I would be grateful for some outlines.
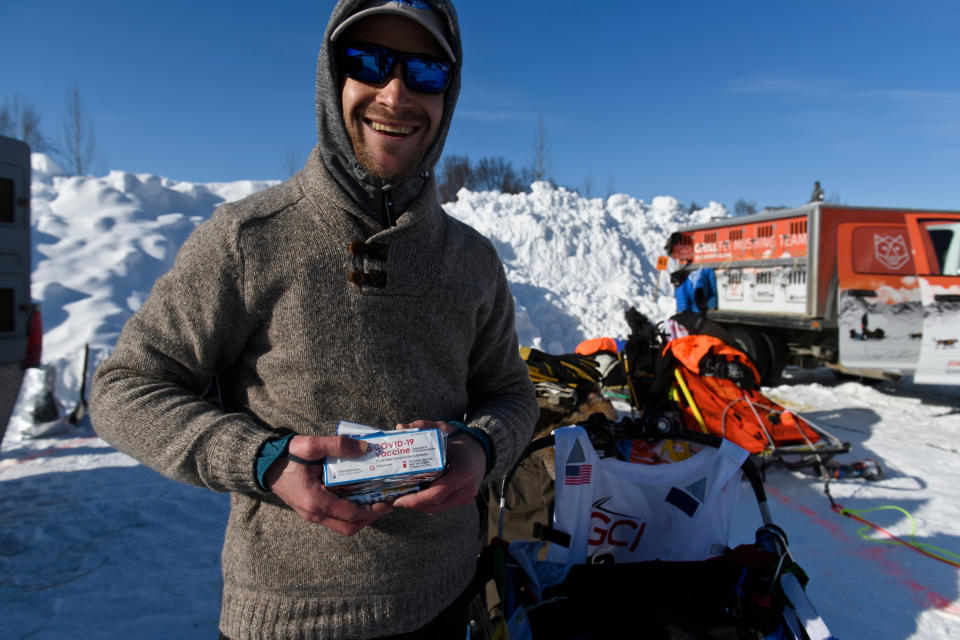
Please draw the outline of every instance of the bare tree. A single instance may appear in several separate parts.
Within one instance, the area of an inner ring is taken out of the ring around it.
[[[290,147],[285,151],[283,158],[283,167],[286,173],[286,177],[291,177],[296,173],[302,169],[305,163],[305,158],[302,150],[294,147]]]
[[[524,177],[515,170],[511,162],[501,156],[481,158],[474,166],[466,155],[451,155],[444,157],[438,179],[438,189],[440,193],[441,202],[450,202],[455,199],[460,189],[499,191],[505,193],[519,193],[525,190]]]
[[[547,132],[543,117],[539,116],[537,132],[534,142],[534,152],[532,165],[529,171],[529,177],[534,181],[548,180],[549,167],[550,159],[549,160],[550,146],[547,137]]]
[[[592,197],[594,188],[592,176],[588,174],[584,180],[583,186],[581,190],[581,195],[588,198]]]
[[[458,191],[464,187],[471,189],[475,187],[475,179],[468,155],[450,155],[444,157],[438,181],[438,186],[441,202],[451,202],[456,199]]]
[[[608,198],[613,195],[616,191],[615,181],[614,177],[613,172],[609,172],[608,177],[606,189],[606,197]]]
[[[755,213],[757,209],[755,202],[749,202],[741,198],[736,201],[734,207],[734,211],[737,216],[749,215]]]
[[[0,109],[0,134],[19,139],[27,143],[33,152],[46,152],[52,149],[50,142],[42,132],[40,127],[41,115],[34,105],[28,102],[21,95],[16,95],[11,99],[6,99]]]
[[[514,169],[512,164],[503,157],[482,157],[474,170],[477,188],[489,190],[494,190],[513,194],[523,192],[523,186],[521,178]]]
[[[98,150],[92,119],[86,113],[81,98],[78,84],[75,82],[72,88],[67,94],[67,107],[63,123],[61,147],[60,153],[65,163],[64,169],[74,175],[83,175],[92,170],[92,166],[97,158]]]

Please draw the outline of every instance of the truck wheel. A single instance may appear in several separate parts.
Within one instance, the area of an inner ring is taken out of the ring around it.
[[[776,337],[765,331],[759,331],[759,333],[765,343],[770,354],[770,366],[768,378],[763,381],[764,384],[769,386],[780,381],[784,369],[786,365],[786,347],[783,342]]]
[[[757,369],[761,380],[761,384],[765,384],[770,375],[771,365],[771,352],[760,332],[748,327],[736,326],[728,329],[734,347],[744,352]]]

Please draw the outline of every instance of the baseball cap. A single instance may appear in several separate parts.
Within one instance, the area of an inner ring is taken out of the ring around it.
[[[446,30],[443,15],[423,0],[373,0],[362,5],[360,9],[338,25],[331,35],[331,41],[335,41],[353,24],[369,16],[380,14],[388,14],[397,15],[411,20],[417,23],[427,30],[437,41],[449,57],[451,62],[456,62],[456,58],[446,36]]]

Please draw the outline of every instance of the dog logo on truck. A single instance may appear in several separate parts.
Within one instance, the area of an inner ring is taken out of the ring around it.
[[[905,239],[903,235],[890,236],[874,234],[874,246],[875,256],[878,261],[891,270],[897,270],[910,260],[909,250]]]

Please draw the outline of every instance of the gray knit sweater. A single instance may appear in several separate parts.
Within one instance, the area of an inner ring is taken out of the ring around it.
[[[315,151],[304,171],[285,183],[220,209],[186,241],[171,272],[159,279],[146,303],[127,323],[111,358],[96,371],[90,412],[97,432],[109,442],[171,478],[233,494],[223,553],[224,593],[220,627],[231,638],[362,638],[414,630],[431,619],[462,591],[474,571],[478,521],[472,504],[431,517],[399,508],[350,538],[305,521],[254,482],[254,460],[261,445],[281,428],[312,435],[332,435],[338,419],[346,419],[384,428],[415,419],[462,419],[490,434],[497,462],[489,477],[499,477],[517,457],[530,436],[538,410],[524,363],[519,359],[511,293],[491,242],[441,211],[433,189],[413,201],[396,226],[367,238],[352,200],[338,188]],[[197,396],[215,374],[221,375],[226,414]],[[356,240],[386,248],[385,256],[357,250]]]

